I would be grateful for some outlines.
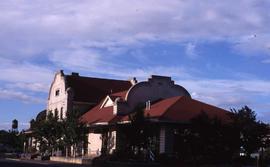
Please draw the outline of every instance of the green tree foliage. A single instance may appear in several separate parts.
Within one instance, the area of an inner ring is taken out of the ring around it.
[[[22,152],[23,150],[23,137],[22,133],[19,133],[18,130],[18,122],[15,118],[12,122],[12,126],[10,131],[3,131],[5,130],[0,131],[0,143],[1,149],[0,147],[0,152]]]
[[[233,118],[234,120],[234,127],[238,129],[240,138],[239,139],[239,147],[242,147],[247,156],[249,157],[251,153],[256,152],[262,147],[265,147],[267,143],[266,138],[267,140],[267,136],[269,133],[269,129],[268,125],[260,121],[257,121],[255,111],[254,111],[247,106],[244,106],[244,107],[238,110],[234,109],[231,110],[234,114]]]
[[[129,115],[130,125],[129,130],[127,130],[131,133],[127,133],[127,137],[129,138],[130,144],[133,148],[145,148],[145,147],[147,143],[147,130],[145,127],[146,121],[144,115],[144,111],[143,107],[136,107],[133,113]]]
[[[63,128],[62,122],[59,122],[58,120],[58,116],[53,116],[52,112],[47,115],[47,118],[43,120],[35,121],[32,120],[31,123],[34,138],[40,143],[40,150],[43,152],[47,151],[51,152],[56,149],[60,147]]]
[[[0,152],[22,152],[23,150],[23,137],[22,133],[19,133],[15,131],[7,131],[1,130],[0,133]]]
[[[59,119],[58,115],[54,115],[50,112],[45,119],[31,120],[30,123],[31,129],[33,132],[33,136],[40,144],[40,150],[41,152],[45,152],[47,151],[52,152],[55,150],[59,149],[70,148],[72,145],[75,149],[76,151],[76,147],[80,144],[85,141],[85,139],[87,131],[86,125],[79,120],[80,114],[81,113],[74,111],[72,111],[67,113],[67,115],[66,119],[60,120]]]
[[[139,156],[143,153],[140,151],[145,150],[151,149],[151,145],[153,142],[153,136],[156,135],[157,131],[157,127],[150,123],[144,113],[144,106],[142,105],[138,105],[129,116],[130,124],[122,125],[119,126],[118,129],[122,135],[123,139],[122,140],[124,143],[124,148],[122,148],[126,155],[129,154],[129,156],[134,156],[134,153],[135,154]]]
[[[63,127],[62,140],[62,144],[67,148],[73,146],[75,151],[78,146],[83,147],[83,145],[86,141],[87,143],[86,136],[88,130],[85,124],[79,119],[81,115],[80,112],[76,111],[70,111],[72,112],[67,112],[67,116],[66,119],[64,119],[62,123]],[[75,156],[75,153],[74,154]]]
[[[235,142],[238,138],[238,133],[231,124],[225,123],[220,120],[216,118],[209,118],[205,112],[201,112],[200,115],[191,120],[190,124],[184,128],[181,126],[180,131],[176,138],[178,143],[176,148],[180,158],[185,161],[190,161],[194,162],[207,163],[207,162],[216,163],[230,160],[234,154],[238,150],[238,146]]]

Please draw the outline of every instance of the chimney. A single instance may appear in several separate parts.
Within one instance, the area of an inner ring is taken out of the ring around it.
[[[146,102],[146,108],[144,109],[149,110],[151,109],[151,101],[149,100],[147,101]]]
[[[79,73],[75,72],[72,72],[71,75],[74,76],[79,76]]]

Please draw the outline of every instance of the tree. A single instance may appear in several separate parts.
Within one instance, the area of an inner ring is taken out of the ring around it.
[[[269,129],[267,125],[260,121],[257,121],[255,111],[254,111],[247,106],[245,106],[238,110],[234,109],[231,110],[234,114],[233,118],[235,127],[238,129],[239,133],[239,148],[242,147],[245,153],[249,158],[251,153],[256,152],[264,145],[264,141],[267,136],[269,133]]]
[[[1,130],[0,133],[0,142],[1,148],[0,152],[22,152],[23,150],[23,137],[22,133],[19,133],[15,131],[8,131]]]
[[[122,134],[123,140],[121,141],[125,141],[125,145],[123,147],[125,148],[121,148],[123,152],[127,155],[132,156],[136,156],[141,157],[142,155],[142,150],[147,150],[151,149],[151,145],[153,142],[153,136],[157,134],[156,133],[157,129],[155,128],[158,126],[153,126],[149,120],[148,122],[147,116],[145,116],[144,110],[144,106],[142,105],[138,105],[129,115],[130,124],[119,125],[118,127],[118,131]]]
[[[211,163],[227,162],[232,159],[233,154],[238,150],[238,145],[234,142],[239,139],[237,138],[239,134],[235,131],[233,126],[229,123],[227,123],[217,118],[210,118],[206,113],[202,111],[201,114],[191,120],[190,124],[185,127],[181,127],[179,131],[179,135],[177,135],[177,140],[178,144],[176,148],[182,160],[196,163],[196,161],[200,161],[200,163],[206,162]]]
[[[76,111],[69,111],[71,112],[67,112],[67,116],[66,119],[63,120],[63,127],[62,144],[65,146],[66,150],[66,157],[68,154],[68,148],[73,147],[73,155],[76,156],[76,151],[79,146],[82,148],[83,148],[83,146],[86,141],[86,135],[88,131],[88,130],[85,123],[84,123],[79,119],[81,115],[80,112]]]
[[[76,151],[77,147],[83,147],[83,143],[85,143],[87,130],[86,126],[87,125],[80,121],[79,116],[80,118],[80,113],[75,111],[70,111],[72,112],[67,112],[67,117],[63,120],[59,120],[59,119],[58,115],[53,115],[50,111],[44,119],[43,116],[36,120],[32,119],[30,122],[30,126],[32,131],[33,131],[33,136],[37,141],[40,145],[40,151],[43,153],[47,151],[52,154],[56,150],[64,150],[65,147],[67,151],[71,147],[73,147],[74,152],[74,156]]]
[[[63,134],[62,122],[59,122],[58,120],[58,116],[53,116],[52,112],[47,115],[47,118],[43,120],[37,120],[35,121],[31,120],[31,124],[33,132],[33,136],[40,144],[40,148],[41,152],[45,152],[46,150],[52,153],[55,150],[60,147],[62,134]]]

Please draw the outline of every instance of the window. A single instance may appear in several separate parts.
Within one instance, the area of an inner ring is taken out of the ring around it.
[[[62,121],[63,117],[63,107],[61,107],[60,112],[60,118]]]
[[[55,117],[56,117],[60,116],[57,114],[59,114],[57,109],[55,109],[54,113],[55,111],[54,115],[55,113]]]
[[[53,114],[52,110],[49,110],[47,115]]]
[[[55,96],[59,96],[60,92],[60,90],[58,88],[55,92]]]

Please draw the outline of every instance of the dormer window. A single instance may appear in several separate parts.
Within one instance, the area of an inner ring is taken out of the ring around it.
[[[59,96],[60,92],[60,90],[58,88],[55,92],[55,96]]]

